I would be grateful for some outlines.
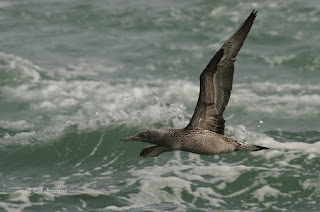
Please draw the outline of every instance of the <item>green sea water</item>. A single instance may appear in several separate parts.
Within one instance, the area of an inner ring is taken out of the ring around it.
[[[77,1],[1,0],[0,8],[0,211],[200,211],[320,211],[320,52],[320,4],[317,0],[225,1],[189,0],[168,1],[150,0],[125,1],[119,0]],[[146,144],[135,142],[119,142],[120,139],[150,128],[182,128],[187,125],[195,107],[199,90],[199,75],[215,53],[248,16],[253,9],[258,10],[258,16],[237,58],[232,95],[225,115],[226,123],[226,135],[248,143],[270,147],[269,151],[253,152],[238,152],[215,156],[205,156],[177,151],[165,153],[156,158],[140,158],[139,153]]]

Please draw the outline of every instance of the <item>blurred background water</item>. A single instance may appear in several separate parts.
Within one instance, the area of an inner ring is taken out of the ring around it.
[[[189,0],[168,1],[144,0],[130,1],[116,0],[78,1],[1,0],[0,8],[0,211],[244,211],[320,211],[320,113],[320,87],[319,83],[320,53],[320,3],[315,0],[227,1]],[[226,135],[253,144],[268,146],[272,150],[253,153],[239,152],[216,156],[203,156],[182,152],[169,152],[154,158],[143,159],[138,156],[140,151],[146,144],[136,142],[124,143],[118,140],[147,128],[181,128],[187,125],[196,104],[199,88],[199,75],[217,50],[248,16],[253,9],[260,11],[236,62],[233,91],[226,113]]]

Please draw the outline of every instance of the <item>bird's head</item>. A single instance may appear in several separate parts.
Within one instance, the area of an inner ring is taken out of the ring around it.
[[[155,144],[157,144],[163,140],[163,137],[165,133],[165,130],[152,129],[150,130],[146,130],[141,132],[137,134],[136,135],[121,139],[120,141],[138,141],[150,143]]]

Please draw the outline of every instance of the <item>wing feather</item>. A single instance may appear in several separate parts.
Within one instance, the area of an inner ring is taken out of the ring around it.
[[[201,74],[200,77],[200,90],[197,105],[193,115],[186,129],[206,129],[224,135],[225,121],[223,117],[223,113],[229,101],[232,88],[235,58],[243,44],[251,28],[257,12],[253,10],[247,19],[225,43],[221,48],[214,56]]]

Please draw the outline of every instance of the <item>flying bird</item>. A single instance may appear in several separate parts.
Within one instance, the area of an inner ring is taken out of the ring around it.
[[[155,157],[163,153],[175,150],[179,150],[204,155],[215,155],[237,151],[257,151],[269,148],[266,147],[254,145],[233,139],[224,135],[225,123],[223,114],[230,98],[232,87],[234,68],[236,57],[248,34],[256,17],[257,11],[253,10],[246,20],[224,44],[211,60],[200,76],[200,90],[197,104],[193,115],[188,125],[182,129],[152,129],[143,131],[135,135],[120,140],[123,141],[139,141],[154,144],[146,147],[141,151],[140,156],[145,157]]]

